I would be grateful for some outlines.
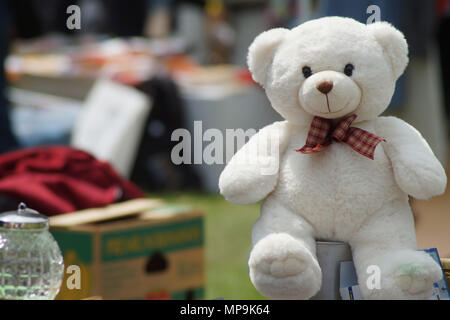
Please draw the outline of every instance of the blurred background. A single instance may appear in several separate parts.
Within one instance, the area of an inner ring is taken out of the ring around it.
[[[171,160],[172,151],[180,141],[172,138],[172,132],[181,128],[191,133],[192,141],[187,142],[192,152],[183,149],[183,157],[191,158],[197,148],[203,149],[212,141],[202,136],[207,129],[218,129],[225,138],[225,129],[258,129],[281,118],[271,108],[263,90],[253,82],[246,66],[247,49],[254,38],[263,31],[275,27],[291,28],[305,21],[323,16],[337,15],[351,17],[365,23],[374,12],[366,10],[372,5],[378,6],[381,20],[388,21],[405,33],[410,46],[410,65],[398,83],[395,95],[386,113],[400,117],[417,128],[427,140],[441,163],[448,166],[450,103],[450,16],[450,1],[446,0],[210,0],[201,1],[161,0],[10,0],[0,0],[0,132],[0,208],[4,211],[14,207],[25,198],[30,206],[50,215],[99,206],[105,202],[84,202],[66,195],[74,191],[56,186],[52,189],[58,200],[70,198],[71,207],[56,206],[45,193],[21,193],[16,190],[27,184],[27,180],[2,184],[11,174],[11,152],[15,153],[14,167],[46,150],[44,161],[48,173],[52,170],[64,173],[64,165],[50,168],[58,149],[48,149],[53,146],[84,150],[100,161],[109,163],[120,179],[131,183],[148,197],[160,198],[172,203],[191,205],[204,211],[205,225],[205,298],[250,299],[262,298],[249,282],[247,260],[250,249],[251,226],[259,214],[259,205],[237,206],[227,203],[218,193],[218,178],[226,162],[225,149],[216,164],[206,163],[204,159],[178,165]],[[450,257],[450,192],[429,201],[412,200],[420,248],[437,247],[442,257]],[[126,196],[118,196],[114,201],[127,200]],[[137,193],[129,192],[128,199]]]

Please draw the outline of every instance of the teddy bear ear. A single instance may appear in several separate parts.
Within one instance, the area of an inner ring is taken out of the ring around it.
[[[248,66],[254,80],[264,87],[269,69],[272,63],[274,52],[289,30],[282,28],[276,28],[264,32],[257,36],[249,47],[247,59]]]
[[[377,42],[381,45],[383,49],[388,56],[391,62],[393,69],[394,75],[396,79],[402,75],[409,61],[408,56],[408,45],[403,33],[398,30],[390,24],[386,22],[374,22],[376,23],[369,24],[368,27],[371,33],[375,38]]]

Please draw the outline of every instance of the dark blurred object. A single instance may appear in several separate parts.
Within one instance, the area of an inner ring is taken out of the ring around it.
[[[208,0],[205,7],[206,21],[206,31],[209,55],[208,53],[207,64],[222,64],[230,62],[230,57],[235,40],[235,34],[229,23],[225,6],[222,0]]]
[[[440,18],[438,28],[438,38],[441,62],[441,67],[443,86],[446,113],[448,118],[450,115],[450,51],[450,0],[438,0],[437,3],[437,12]]]
[[[15,30],[14,35],[19,38],[29,38],[42,36],[49,33],[79,34],[80,30],[70,30],[66,24],[68,17],[67,8],[72,5],[76,5],[80,6],[82,14],[81,21],[82,26],[81,31],[98,31],[119,36],[128,36],[141,35],[146,12],[146,0],[123,1],[117,0],[88,0],[92,3],[87,3],[81,0],[9,0],[8,3],[11,10],[14,21]],[[90,5],[95,2],[101,7],[102,12],[89,12],[94,8]],[[95,25],[85,24],[85,20],[95,20]],[[93,14],[98,16],[92,18]]]
[[[12,36],[26,39],[40,36],[44,33],[42,21],[37,9],[35,1],[31,0],[4,0],[3,2],[7,2],[8,10],[11,18],[9,22],[11,23],[12,31]],[[47,13],[47,19],[51,18],[53,15]],[[2,13],[5,8],[1,8]],[[47,1],[48,4],[51,1]],[[62,0],[57,2],[63,2]]]
[[[182,4],[186,3],[188,4],[197,5],[201,7],[204,7],[206,2],[206,0],[175,0],[175,3],[178,4]]]
[[[6,195],[2,194],[0,194],[0,212],[13,211],[17,210],[18,207],[20,203],[21,202]]]
[[[267,19],[269,20],[269,23],[272,28],[279,27],[283,27],[292,28],[298,25],[299,16],[298,0],[288,0],[284,1],[270,0],[269,2],[270,4],[266,10]]]
[[[166,8],[168,13],[171,12],[173,0],[135,0],[131,1],[115,0],[101,0],[104,8],[105,25],[103,31],[106,33],[121,37],[138,36],[147,35],[146,24],[150,18],[158,20],[160,16],[156,15],[152,17],[152,13],[154,13],[163,7]],[[167,17],[168,19],[167,24],[169,25],[173,22],[171,17]],[[155,21],[155,26],[159,23],[167,23],[161,21]],[[150,31],[150,35],[154,35]]]
[[[90,208],[103,206],[117,202],[145,196],[134,184],[120,177],[116,171],[107,163],[99,161],[88,153],[63,146],[56,146],[52,147],[29,148],[0,155],[0,194],[12,199],[23,202],[46,215],[52,215]]]
[[[200,179],[190,165],[174,165],[171,159],[171,151],[178,141],[171,141],[171,133],[178,128],[185,128],[183,109],[183,104],[177,88],[171,79],[156,77],[137,86],[137,88],[149,95],[153,101],[153,107],[145,126],[145,130],[138,150],[138,154],[130,180],[149,191],[160,191],[164,189],[186,189],[184,188],[196,189],[200,188]]]
[[[16,148],[18,144],[12,132],[9,116],[10,112],[8,102],[5,95],[6,83],[4,64],[4,62],[8,52],[9,34],[9,26],[10,20],[8,16],[9,12],[6,4],[6,0],[0,0],[0,153],[11,150]]]
[[[117,0],[6,0],[13,14],[15,29],[14,36],[21,38],[27,38],[38,37],[50,33],[77,34],[87,32],[87,33],[98,32],[120,37],[139,36],[143,35],[144,31],[144,27],[150,11],[154,9],[155,5],[164,4],[171,5],[172,0],[135,0],[131,1]],[[76,29],[70,30],[66,25],[69,14],[66,9],[72,5],[78,5],[81,10],[81,30]]]
[[[164,271],[168,269],[168,263],[167,259],[162,252],[158,251],[156,251],[150,256],[148,261],[147,262],[145,267],[145,271],[148,273],[156,273]]]
[[[147,13],[147,0],[142,0],[124,1],[122,0],[103,0],[104,6],[104,14],[107,19],[105,27],[105,31],[120,37],[121,36],[133,36],[142,35],[144,27],[145,20]]]

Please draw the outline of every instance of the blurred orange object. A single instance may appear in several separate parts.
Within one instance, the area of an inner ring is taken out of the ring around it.
[[[250,72],[248,69],[238,70],[236,76],[238,80],[239,81],[244,83],[253,84],[257,85],[258,84],[254,81]]]
[[[173,55],[175,56],[170,56],[163,59],[163,62],[170,72],[187,71],[193,71],[200,67],[200,66],[189,57],[185,55]]]
[[[167,290],[161,290],[157,291],[151,292],[144,298],[147,300],[169,300],[171,299],[170,294]]]

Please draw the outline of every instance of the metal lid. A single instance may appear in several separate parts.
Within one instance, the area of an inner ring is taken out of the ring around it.
[[[20,203],[17,211],[13,211],[7,212],[0,214],[0,228],[13,229],[23,229],[32,230],[43,229],[48,228],[49,224],[49,218],[41,214],[34,210],[27,208],[24,203]]]

